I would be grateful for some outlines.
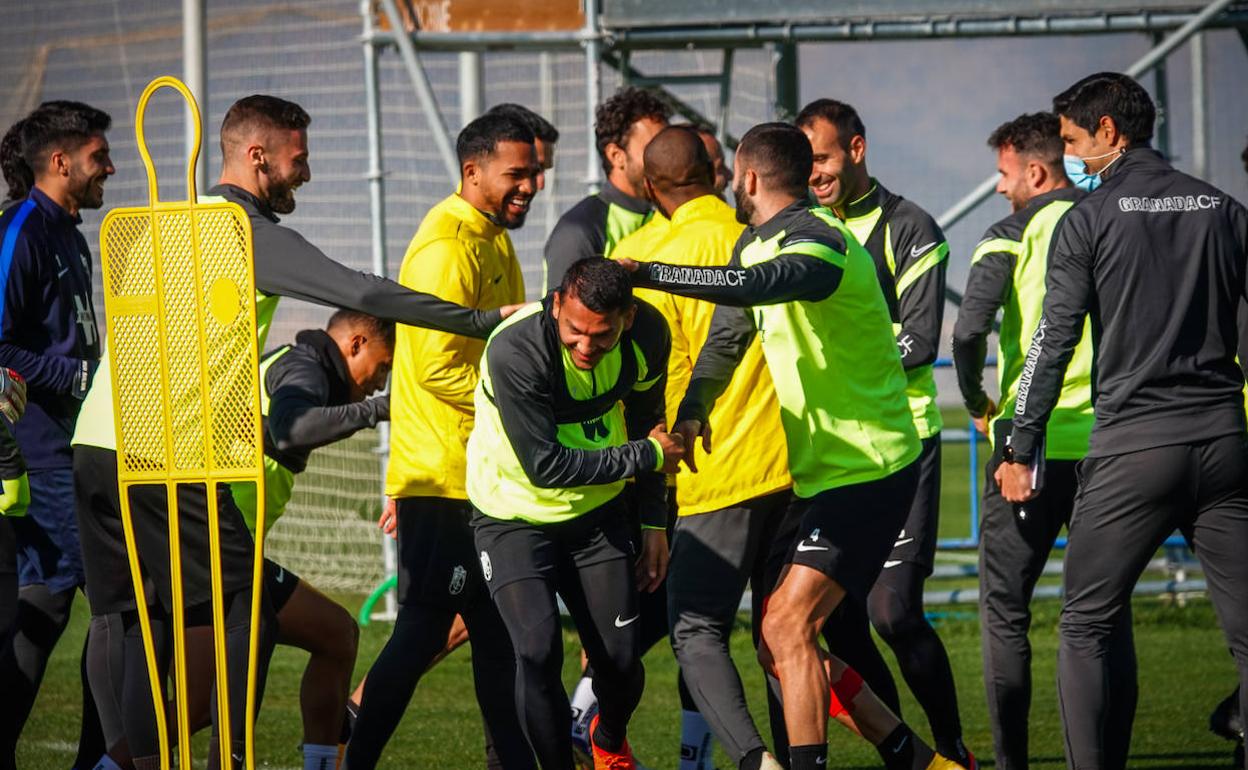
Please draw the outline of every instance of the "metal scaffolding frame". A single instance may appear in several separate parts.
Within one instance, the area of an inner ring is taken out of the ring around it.
[[[1235,27],[1248,47],[1248,3],[1243,0],[1214,0],[1203,5],[1177,2],[1170,7],[1089,13],[1083,10],[1051,11],[1024,16],[983,13],[962,17],[934,12],[926,17],[839,19],[662,26],[626,26],[605,22],[600,7],[614,0],[584,0],[584,26],[577,30],[521,32],[402,32],[404,24],[395,0],[360,0],[369,144],[368,182],[374,271],[381,276],[387,273],[379,55],[388,48],[399,51],[450,182],[457,182],[459,170],[451,139],[418,51],[470,53],[478,56],[460,56],[460,80],[466,117],[481,107],[481,52],[522,49],[535,52],[582,51],[585,57],[587,92],[587,157],[584,181],[589,192],[597,191],[601,172],[594,150],[594,109],[601,99],[600,67],[604,64],[617,71],[625,83],[655,87],[679,116],[715,126],[724,144],[735,149],[737,139],[727,132],[735,50],[753,48],[770,49],[776,84],[773,112],[780,119],[791,118],[798,110],[798,43],[1129,33],[1150,35],[1155,45],[1125,72],[1134,77],[1156,71],[1159,115],[1166,121],[1167,82],[1164,64],[1168,56],[1189,39],[1195,40],[1192,50],[1196,172],[1206,172],[1208,139],[1204,105],[1205,54],[1199,31]],[[719,72],[646,74],[631,64],[634,51],[721,50]],[[995,173],[936,218],[943,229],[952,226],[993,194],[997,178]],[[716,114],[709,118],[671,92],[671,88],[692,84],[720,86]],[[386,570],[389,575],[397,565],[392,543],[386,542]],[[390,591],[383,617],[394,617],[394,597]],[[1158,131],[1159,146],[1166,151],[1168,131],[1164,125]],[[543,85],[543,108],[549,110],[549,83]],[[389,29],[379,28],[374,13],[385,15]],[[948,299],[958,305],[962,295],[948,288]],[[384,469],[386,436],[380,438]]]
[[[1248,47],[1248,3],[1238,0],[1214,0],[1197,11],[1179,2],[1172,8],[1090,14],[1054,11],[1029,17],[1002,16],[901,18],[723,24],[703,26],[606,26],[599,11],[602,0],[584,0],[584,26],[579,30],[524,32],[401,32],[404,24],[395,0],[361,0],[370,146],[369,181],[374,263],[384,270],[384,174],[381,149],[380,88],[376,70],[378,52],[392,47],[401,55],[450,181],[455,182],[459,171],[451,140],[417,51],[472,52],[503,50],[559,51],[583,50],[586,64],[589,147],[593,148],[593,109],[600,100],[599,66],[606,64],[619,72],[624,82],[656,87],[679,116],[715,126],[729,148],[737,143],[725,127],[731,98],[733,52],[740,48],[770,47],[776,79],[775,115],[791,117],[798,107],[797,43],[985,37],[1135,33],[1153,36],[1155,47],[1125,71],[1135,77],[1157,69],[1159,112],[1165,121],[1167,86],[1164,63],[1173,51],[1204,29],[1237,28]],[[642,73],[631,64],[631,54],[638,50],[717,49],[723,52],[719,73],[672,73],[657,75]],[[670,88],[690,84],[719,84],[718,114],[709,118],[671,92]],[[997,175],[993,175],[936,218],[943,228],[952,226],[992,195]],[[1198,167],[1204,165],[1207,142],[1203,105],[1194,105],[1198,119],[1195,141]],[[1193,45],[1194,90],[1194,99],[1205,91],[1203,44]],[[600,167],[590,151],[583,179],[589,191],[598,189]],[[461,76],[461,83],[476,83],[477,92],[464,95],[471,102],[480,103],[480,65],[475,80]],[[379,29],[374,20],[375,8],[387,17],[389,29]],[[1168,130],[1163,124],[1157,133],[1160,147],[1166,150]],[[950,301],[960,302],[960,294],[950,290]]]

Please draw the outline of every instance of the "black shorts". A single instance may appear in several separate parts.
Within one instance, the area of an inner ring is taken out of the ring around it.
[[[87,576],[87,595],[94,615],[135,609],[121,518],[117,482],[117,460],[115,451],[85,446],[74,446],[74,468],[77,511]],[[165,609],[172,612],[167,499],[164,487],[144,486],[131,488],[131,509],[135,538],[143,574],[153,582],[156,596]],[[211,601],[208,514],[204,484],[182,484],[178,490],[183,596],[187,608]],[[250,589],[254,550],[253,538],[226,484],[217,487],[222,582],[225,595]],[[156,601],[149,591],[148,602]]]
[[[136,607],[120,514],[115,452],[94,447],[73,446],[74,483],[77,519],[86,575],[85,591],[93,615],[132,611]],[[151,586],[144,586],[149,588],[148,601],[155,601]]]
[[[636,553],[633,531],[633,518],[622,494],[596,509],[567,521],[551,524],[536,524],[524,521],[496,519],[474,510],[472,522],[483,575],[491,593],[508,584],[519,580],[535,578],[557,583],[558,575],[570,569],[621,559],[632,559]]]
[[[914,563],[923,567],[929,576],[932,572],[938,537],[941,484],[941,440],[939,434],[922,440],[922,451],[915,463],[918,467],[918,478],[917,487],[903,527],[897,536],[892,550],[884,564],[889,567],[902,562]]]
[[[410,497],[396,499],[398,519],[398,579],[397,596],[400,604],[430,604],[460,613],[478,598],[485,598],[470,522],[472,515],[472,505],[464,500],[433,497]]]
[[[264,587],[271,605],[275,613],[279,613],[293,595],[301,580],[298,575],[286,569],[272,560],[264,558]]]
[[[882,479],[830,489],[798,503],[803,507],[796,540],[790,544],[788,561],[818,570],[834,580],[852,597],[864,606],[869,592],[878,577],[904,523],[919,475],[919,462],[913,462],[904,468]]]

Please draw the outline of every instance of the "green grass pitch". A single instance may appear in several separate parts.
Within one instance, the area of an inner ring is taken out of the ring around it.
[[[1140,661],[1140,699],[1133,738],[1131,768],[1221,768],[1230,766],[1231,745],[1207,732],[1208,711],[1234,686],[1235,671],[1208,601],[1196,598],[1183,607],[1159,598],[1135,600],[1136,637]],[[470,651],[463,648],[425,677],[384,757],[383,766],[394,768],[482,768],[483,740],[471,684]],[[78,658],[87,621],[85,601],[78,600],[71,626],[57,649],[18,751],[18,766],[28,770],[65,769],[73,759],[79,720]],[[646,655],[647,690],[630,728],[630,739],[640,759],[650,768],[669,770],[677,765],[680,721],[674,662],[669,648],[662,643]],[[966,741],[991,767],[991,742],[982,682],[978,625],[972,605],[930,608],[949,653],[957,681]],[[279,647],[274,659],[259,724],[258,765],[269,768],[301,768],[298,684],[306,656],[298,651]],[[1058,603],[1037,602],[1033,630],[1035,692],[1032,713],[1032,766],[1039,768],[1064,768],[1055,686]],[[946,446],[943,537],[961,537],[967,534],[966,446]],[[742,622],[734,636],[733,651],[758,723],[767,737],[762,678],[750,650],[748,629]],[[830,734],[829,766],[841,768],[879,767],[877,757],[867,745],[834,725]],[[363,629],[357,675],[363,675],[385,641],[390,627],[382,622]],[[565,630],[565,681],[569,687],[576,681],[579,657],[572,629]],[[904,714],[921,734],[929,734],[922,712],[902,685]],[[337,597],[354,611],[363,597]],[[196,739],[196,757],[205,756],[205,737]],[[716,766],[729,770],[730,762],[720,753]],[[968,585],[970,581],[954,581],[932,585]]]

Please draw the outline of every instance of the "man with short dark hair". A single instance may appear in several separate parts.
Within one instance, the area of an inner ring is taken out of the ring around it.
[[[1216,706],[1209,719],[1210,730],[1219,736],[1235,742],[1234,765],[1238,767],[1244,764],[1244,730],[1239,698],[1240,688],[1236,687],[1231,693]],[[1248,327],[1248,305],[1240,310],[1240,346],[1239,359],[1241,366],[1248,363],[1248,334],[1244,334]],[[1245,172],[1248,172],[1248,145],[1241,154]]]
[[[1248,683],[1248,614],[1242,610],[1248,590],[1248,560],[1243,559],[1243,544],[1248,541],[1248,442],[1235,317],[1248,292],[1248,210],[1217,188],[1176,170],[1150,145],[1156,113],[1147,91],[1128,75],[1108,72],[1087,76],[1053,99],[1066,152],[1083,160],[1086,172],[1100,176],[1101,185],[1067,213],[1049,254],[1043,310],[1018,385],[1013,429],[995,477],[1007,501],[1027,504],[1047,482],[1043,466],[1045,429],[1061,396],[1064,377],[1089,317],[1092,331],[1094,420],[1071,523],[1063,577],[1065,596],[1059,628],[1058,687],[1068,764],[1077,768],[1124,768],[1137,696],[1134,649],[1112,651],[1113,642],[1130,629],[1130,591],[1150,558],[1176,527],[1187,533],[1204,568],[1211,597],[1238,668],[1241,685]]]
[[[307,137],[310,118],[298,104],[268,95],[254,95],[238,100],[227,112],[220,129],[224,163],[219,181],[208,195],[238,204],[249,216],[255,260],[259,345],[263,348],[279,300],[283,296],[362,311],[400,323],[421,325],[479,337],[486,336],[509,309],[484,311],[466,308],[336,263],[292,229],[279,224],[277,213],[293,212],[297,187],[310,180]],[[74,481],[80,534],[87,545],[84,551],[93,624],[112,624],[121,630],[110,637],[140,650],[138,617],[120,519],[111,379],[95,377],[74,431]],[[234,764],[243,755],[246,682],[254,541],[226,486],[217,488],[229,668]],[[206,611],[211,597],[208,561],[206,492],[202,487],[187,486],[179,491],[182,541],[187,555],[182,562],[185,599],[190,626],[211,624]],[[155,588],[147,596],[159,623],[162,611],[171,609],[166,502],[162,491],[143,487],[133,493],[136,526],[135,535],[141,561]],[[122,700],[125,738],[137,769],[160,766],[159,748],[143,666],[127,666],[123,676],[134,694]],[[260,682],[273,640],[273,612],[267,600],[261,608]],[[98,658],[105,661],[112,652],[100,649]],[[222,767],[228,769],[232,762],[221,757]],[[210,756],[215,755],[216,741],[211,742]]]
[[[534,134],[534,147],[538,163],[541,169],[536,178],[536,187],[538,191],[545,190],[545,175],[554,167],[556,145],[559,140],[560,134],[556,127],[539,114],[522,105],[511,103],[501,103],[489,109],[486,114],[499,114],[513,119],[527,126]]]
[[[20,157],[10,157],[5,170],[17,182],[33,180],[23,199],[0,219],[0,366],[18,371],[29,385],[27,415],[12,428],[27,469],[32,500],[25,517],[13,520],[20,588],[18,619],[11,654],[0,660],[0,681],[8,694],[0,708],[0,762],[12,762],[16,743],[33,705],[51,652],[67,625],[75,592],[85,584],[82,552],[75,521],[70,436],[101,354],[93,303],[91,251],[78,229],[82,211],[102,207],[104,183],[114,172],[105,133],[112,123],[108,114],[80,102],[46,102],[21,121],[15,141],[8,145]],[[95,708],[84,680],[84,728],[77,764],[94,764],[103,753]]]
[[[324,329],[306,329],[296,334],[296,342],[267,353],[260,361],[261,406],[264,420],[265,536],[287,509],[298,473],[303,473],[312,451],[388,419],[389,395],[368,396],[384,387],[393,354],[394,324],[357,311],[339,310],[332,315]],[[337,767],[345,706],[357,649],[358,629],[351,613],[292,572],[266,557],[264,565],[265,590],[276,614],[277,642],[309,652],[299,693],[303,727],[302,751],[306,770],[333,770]],[[204,682],[191,681],[189,710],[192,733],[210,723],[210,689]],[[255,533],[257,505],[255,484],[231,484],[231,493],[250,530]],[[188,655],[191,668],[212,669],[211,638],[201,633],[190,639]]]
[[[942,421],[937,403],[933,369],[942,327],[949,245],[936,221],[916,204],[884,188],[868,171],[866,128],[853,106],[831,99],[818,99],[802,109],[795,121],[811,142],[814,160],[809,185],[819,203],[834,210],[875,261],[877,274],[887,302],[908,383],[907,392],[918,435],[923,444],[917,491],[879,579],[863,606],[847,603],[827,625],[829,644],[836,640],[847,660],[863,666],[865,674],[887,702],[899,708],[892,679],[873,650],[866,617],[895,653],[901,673],[927,715],[938,750],[968,765],[975,761],[963,743],[955,684],[945,647],[925,616],[922,599],[925,580],[933,570],[939,521]]]
[[[751,225],[738,240],[729,265],[689,267],[657,262],[628,264],[638,285],[718,303],[718,307],[679,411],[677,429],[689,448],[699,435],[708,447],[711,434],[708,415],[760,328],[763,353],[777,391],[795,494],[806,504],[795,541],[787,543],[786,564],[763,617],[761,661],[780,680],[792,770],[820,770],[827,762],[826,730],[829,713],[851,724],[876,747],[888,770],[959,767],[928,748],[865,686],[857,672],[821,649],[817,639],[828,617],[846,598],[863,603],[892,548],[917,484],[920,446],[906,394],[906,379],[887,306],[871,258],[830,210],[809,204],[806,189],[813,157],[809,140],[792,124],[770,123],[753,127],[742,139],[736,155],[734,194],[739,219]]]
[[[544,288],[548,292],[556,288],[572,263],[587,257],[610,257],[616,245],[622,238],[641,227],[650,218],[651,206],[645,198],[643,152],[650,139],[668,124],[672,108],[652,91],[628,86],[619,91],[596,108],[595,117],[596,146],[606,178],[600,192],[588,196],[564,213],[549,236],[544,253]]]
[[[663,317],[649,305],[634,301],[627,273],[614,261],[590,258],[572,264],[557,291],[517,312],[487,342],[475,395],[477,419],[469,440],[467,489],[474,508],[473,525],[484,579],[515,647],[517,673],[516,710],[522,715],[528,739],[543,770],[573,770],[572,746],[567,738],[568,699],[560,680],[563,646],[556,591],[569,609],[595,674],[593,687],[601,706],[589,732],[595,770],[634,770],[636,764],[626,738],[627,724],[642,695],[645,674],[640,660],[638,590],[654,590],[665,576],[667,562],[665,472],[674,472],[684,449],[664,426],[664,391],[670,341]],[[624,499],[629,478],[643,529],[639,559],[634,547],[632,516]]]
[[[1090,330],[1085,326],[1062,384],[1062,395],[1047,428],[1045,485],[1036,498],[1018,506],[1003,499],[993,475],[1000,462],[1025,364],[1023,355],[1040,318],[1049,248],[1067,212],[1084,196],[1066,178],[1059,119],[1048,112],[1022,115],[996,128],[987,142],[997,155],[998,192],[1010,202],[1013,212],[990,227],[975,249],[953,336],[953,356],[963,400],[978,430],[987,436],[994,452],[986,467],[980,529],[979,578],[983,669],[997,765],[1000,770],[1025,770],[1028,766],[1028,724],[1031,695],[1030,599],[1062,526],[1069,523],[1077,486],[1075,466],[1086,454],[1092,422]],[[998,336],[997,365],[1000,405],[995,404],[982,387],[987,343],[999,310],[1003,316]]]
[[[394,354],[395,324],[361,312],[341,309],[332,315],[324,328],[299,331],[294,344],[282,346],[260,360],[260,374],[265,433],[265,534],[275,525],[290,500],[297,475],[303,472],[314,449],[334,443],[389,419],[389,395],[371,395],[385,387]],[[299,691],[304,736],[301,745],[306,770],[334,770],[338,763],[341,730],[358,643],[358,627],[348,611],[295,574],[265,558],[265,586],[277,620],[277,643],[297,647],[310,653]],[[230,491],[254,534],[257,510],[255,485],[234,484]],[[201,702],[206,717],[207,698]]]
[[[474,421],[473,399],[484,343],[433,330],[402,328],[397,333],[391,400],[392,425],[385,488],[397,522],[399,569],[398,599],[400,607],[391,637],[374,662],[365,681],[358,718],[348,747],[347,762],[353,770],[373,767],[407,707],[420,678],[443,649],[456,614],[462,616],[469,635],[478,702],[501,767],[527,768],[533,766],[514,710],[515,658],[499,616],[483,587],[470,526],[471,508],[465,486],[466,467],[465,446]],[[410,243],[398,279],[405,286],[473,307],[491,307],[523,302],[525,291],[520,266],[508,233],[523,224],[536,189],[537,164],[533,133],[521,121],[493,112],[468,123],[456,139],[461,167],[461,187],[429,211]]]

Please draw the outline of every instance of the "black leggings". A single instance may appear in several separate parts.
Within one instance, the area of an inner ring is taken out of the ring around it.
[[[6,695],[0,702],[0,769],[14,766],[17,741],[31,712],[51,654],[67,625],[77,589],[72,588],[59,592],[50,592],[43,583],[20,587],[17,593],[16,615],[10,644],[0,647],[0,681],[6,684]],[[90,639],[89,631],[80,659],[80,670],[82,677],[82,703],[80,735],[75,766],[93,766],[106,750],[100,724],[86,674],[87,645]]]
[[[909,562],[884,570],[868,597],[868,612],[872,625],[893,651],[904,679],[927,716],[937,749],[945,753],[953,750],[961,736],[961,729],[955,684],[947,653],[939,637],[926,618],[923,605],[923,589],[927,574],[925,566]]]
[[[543,770],[571,770],[574,761],[566,727],[570,706],[561,678],[563,653],[562,630],[555,594],[557,588],[569,610],[589,660],[594,667],[593,690],[599,701],[599,727],[619,742],[625,738],[628,721],[641,699],[645,675],[640,659],[640,624],[620,620],[638,616],[638,598],[629,560],[614,560],[578,567],[564,565],[556,582],[535,578],[520,579],[497,589],[493,597],[514,644],[516,657],[516,711],[523,715],[526,735]]]
[[[16,568],[16,549],[15,538],[10,521],[0,514],[0,657],[8,653],[13,635],[16,631],[18,607],[18,576]]]
[[[903,677],[927,716],[938,748],[953,748],[961,736],[955,684],[945,648],[925,616],[922,599],[926,570],[921,564],[903,562],[882,571],[869,595],[866,610],[854,601],[843,601],[825,625],[824,632],[830,651],[856,670],[876,695],[900,717],[901,713],[896,685],[870,634],[868,619],[895,654]]]
[[[667,584],[665,580],[653,593],[639,593],[639,604],[641,616],[638,622],[640,629],[639,654],[643,656],[660,641],[668,639],[669,631],[668,619]],[[698,712],[699,710],[686,684],[682,670],[677,670],[677,688],[682,710],[690,712]],[[593,679],[594,675],[592,662],[587,664],[582,676]]]
[[[432,604],[413,602],[401,605],[391,637],[368,673],[358,715],[347,749],[344,769],[361,770],[377,766],[383,749],[402,717],[421,677],[435,657],[443,650],[455,614],[453,610]],[[515,655],[494,605],[484,595],[463,613],[471,647],[475,689],[485,724],[491,758],[490,766],[527,769],[535,767],[514,709]]]
[[[91,655],[98,666],[103,661],[114,667],[121,661],[121,723],[125,733],[125,743],[110,745],[110,753],[127,751],[137,762],[150,763],[159,758],[160,748],[138,613],[131,611],[120,614],[120,634],[111,615],[105,622],[110,632],[101,644],[104,650]],[[225,597],[225,634],[230,721],[231,753],[240,759],[245,753],[246,700],[249,647],[251,595],[248,588]],[[267,599],[262,597],[260,617],[256,709],[262,701],[268,666],[275,644],[276,618]],[[166,683],[172,663],[172,629],[163,611],[153,608],[151,612],[152,634],[160,682]],[[208,761],[209,768],[232,767],[219,756],[216,693],[214,686],[211,710],[213,725]],[[211,605],[198,605],[187,610],[187,628],[211,625]],[[176,712],[169,703],[166,722],[171,748],[177,740]],[[104,678],[115,681],[116,671],[105,669]],[[96,682],[102,678],[97,670]]]

